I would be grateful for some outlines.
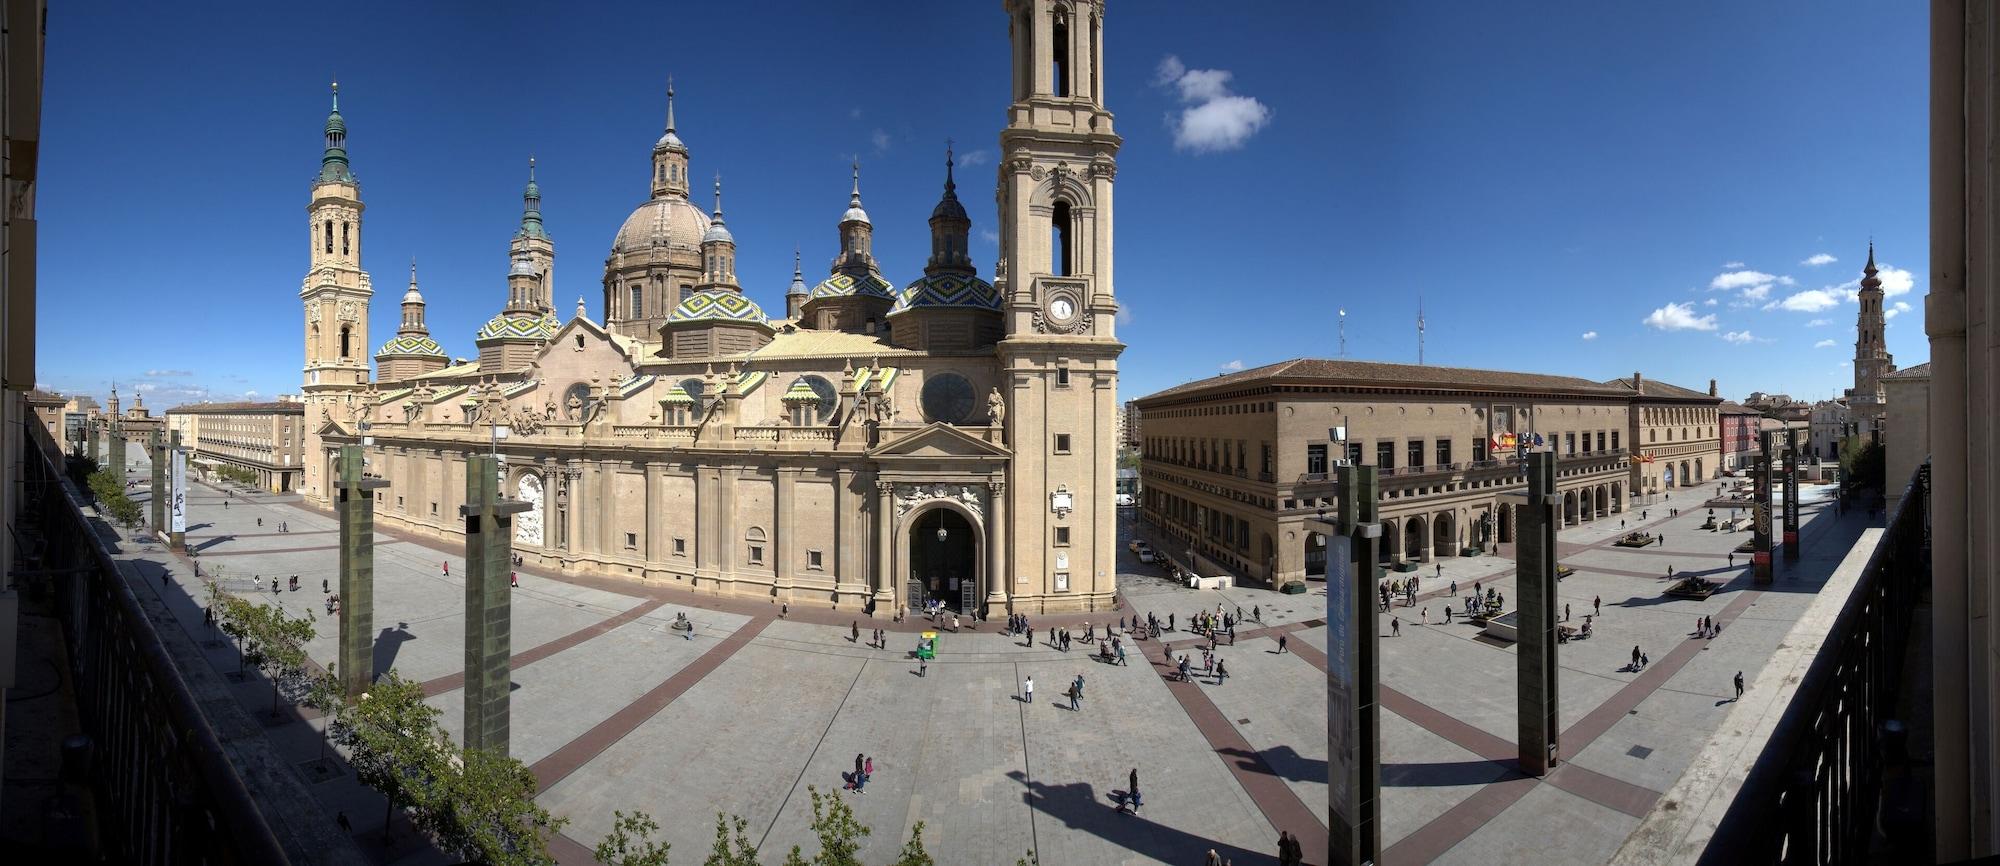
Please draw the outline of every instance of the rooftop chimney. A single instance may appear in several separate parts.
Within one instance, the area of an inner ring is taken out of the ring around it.
[[[1635,370],[1635,372],[1633,381],[1635,392],[1643,392],[1643,377],[1641,373]]]
[[[1708,394],[1712,397],[1718,396],[1717,379],[1711,378],[1709,382]]]

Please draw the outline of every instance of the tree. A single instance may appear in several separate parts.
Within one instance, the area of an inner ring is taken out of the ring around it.
[[[620,811],[615,811],[612,831],[594,849],[594,858],[605,866],[668,866],[669,843],[651,841],[649,836],[660,827],[644,811],[628,815]]]
[[[747,821],[741,817],[726,816],[719,811],[716,816],[716,839],[714,847],[702,866],[759,866],[756,849],[747,838]]]
[[[519,760],[497,752],[478,749],[465,750],[458,765],[448,770],[415,812],[416,821],[447,851],[487,866],[534,866],[554,862],[548,851],[548,838],[567,824],[568,818],[556,818],[533,801],[538,782],[532,771]]]
[[[1843,441],[1840,460],[1843,494],[1854,494],[1866,490],[1885,491],[1886,460],[1883,446],[1878,442],[1868,441],[1862,437],[1851,437]]]
[[[259,667],[272,681],[274,687],[271,714],[277,716],[279,698],[288,691],[301,692],[309,660],[305,647],[315,636],[314,617],[310,612],[299,618],[290,618],[276,605],[257,605],[249,617],[249,630],[253,640],[260,649]]]
[[[448,750],[436,721],[442,711],[425,703],[421,684],[391,670],[348,706],[331,724],[336,744],[346,749],[357,780],[383,794],[386,799],[384,836],[387,841],[390,820],[396,808],[412,808],[428,801],[435,781],[450,772]]]
[[[219,581],[211,580],[206,584],[212,612],[220,629],[235,639],[239,650],[239,674],[247,662],[263,665],[262,646],[256,641],[256,606],[221,589]]]
[[[813,817],[811,828],[819,841],[821,851],[809,861],[803,859],[798,845],[792,848],[785,861],[785,866],[862,866],[857,856],[861,839],[871,834],[870,828],[859,823],[849,806],[835,793],[821,794],[814,785],[809,785]]]
[[[121,492],[106,500],[111,518],[117,523],[130,530],[140,522],[143,516],[143,509],[134,501]]]
[[[918,821],[912,828],[910,837],[892,866],[935,866],[935,862],[923,847],[922,836],[924,822]]]

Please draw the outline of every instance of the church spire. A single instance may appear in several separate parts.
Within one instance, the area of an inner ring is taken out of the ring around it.
[[[852,184],[849,207],[843,214],[838,227],[840,236],[840,254],[834,266],[835,270],[873,270],[877,267],[872,255],[872,222],[863,207],[859,186],[859,163],[857,154],[852,163]]]
[[[943,193],[929,220],[932,231],[932,253],[926,267],[926,273],[934,273],[942,270],[963,271],[969,272],[973,269],[968,250],[970,219],[955,194],[955,183],[953,175],[954,157],[951,142],[947,141],[946,175]]]
[[[325,126],[325,145],[319,182],[324,183],[335,182],[352,184],[356,181],[351,171],[345,146],[346,128],[338,106],[338,81],[332,83],[332,107]]]
[[[541,194],[535,176],[535,158],[531,156],[529,163],[529,177],[523,193],[524,207],[519,237],[546,237],[539,206],[541,201]]]
[[[688,148],[677,135],[674,106],[675,89],[669,76],[667,90],[667,117],[664,131],[653,147],[651,157],[651,194],[654,199],[665,197],[687,197],[689,192],[688,163]]]

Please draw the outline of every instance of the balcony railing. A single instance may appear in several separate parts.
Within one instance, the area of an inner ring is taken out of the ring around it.
[[[1929,580],[1926,509],[1929,495],[1929,464],[1919,468],[1833,621],[1829,631],[1707,843],[1701,862],[1807,864],[1869,861],[1885,762],[1894,747],[1883,725],[1893,716],[1903,683],[1904,658],[1913,610]]]

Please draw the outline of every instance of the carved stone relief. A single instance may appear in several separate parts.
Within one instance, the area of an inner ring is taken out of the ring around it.
[[[928,502],[939,501],[953,502],[962,506],[973,515],[975,520],[983,520],[985,498],[986,492],[983,485],[971,484],[916,484],[896,483],[893,491],[897,502],[896,516],[898,520],[915,508]]]

